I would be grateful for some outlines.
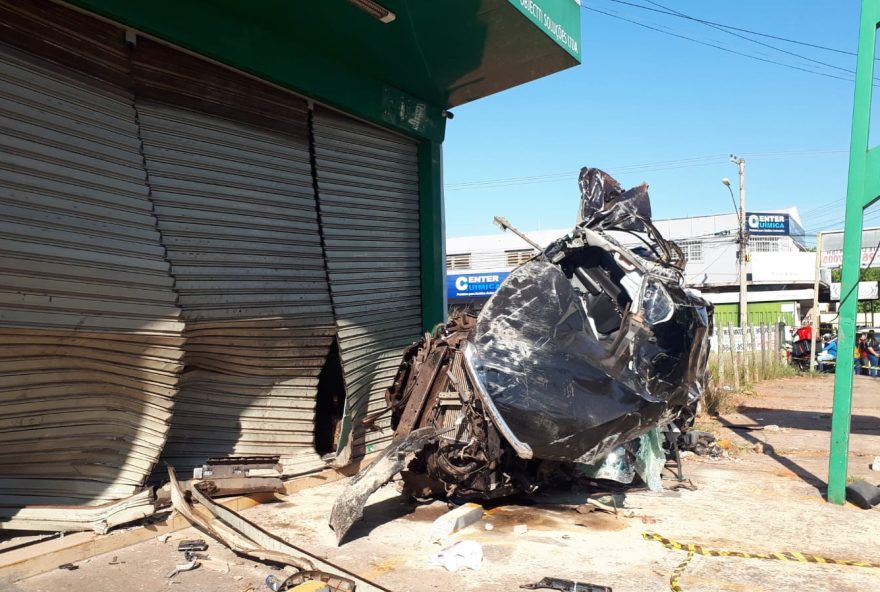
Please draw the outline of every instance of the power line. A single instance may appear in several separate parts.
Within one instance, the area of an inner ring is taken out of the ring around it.
[[[832,221],[821,222],[805,228],[805,233],[811,234],[828,229],[839,230],[845,225],[845,218]],[[863,222],[872,223],[880,221],[880,211],[875,212],[864,213]]]
[[[472,182],[468,184],[453,184],[445,185],[446,190],[465,190],[484,189],[561,182],[567,182],[577,177],[579,171],[571,171],[562,174],[549,176],[543,178],[500,180],[480,182]],[[605,167],[602,169],[617,177],[624,175],[638,173],[645,173],[708,166],[713,166],[723,163],[723,159],[710,162],[686,163],[682,164],[659,166],[648,168],[623,168]]]
[[[623,21],[651,30],[667,35],[686,40],[705,46],[710,47],[739,56],[783,67],[817,75],[849,82],[853,82],[854,79],[814,70],[761,57],[731,49],[674,32],[665,30],[618,15],[586,6],[582,6],[583,9]]]
[[[603,169],[615,175],[621,175],[637,173],[644,173],[714,165],[728,163],[729,155],[718,154],[639,164],[603,167]],[[575,178],[580,169],[560,172],[518,177],[511,177],[448,183],[443,186],[447,190],[470,190],[565,181]],[[743,157],[755,160],[772,160],[796,157],[800,158],[804,157],[843,153],[849,152],[844,149],[817,149],[813,150],[794,150],[782,151],[750,152],[742,153]]]
[[[754,39],[733,31],[719,24],[712,23],[703,21],[681,12],[660,4],[651,0],[646,1],[667,11],[670,15],[684,18],[697,22],[714,29],[755,44],[823,66],[855,75],[855,71],[850,69],[825,62],[800,54]]]
[[[492,186],[501,186],[523,184],[531,184],[535,182],[546,182],[551,180],[562,179],[567,180],[577,176],[579,171],[569,171],[522,177],[513,177],[445,184],[445,189],[465,189]],[[605,167],[608,171],[612,171],[616,174],[655,170],[663,170],[667,168],[680,168],[688,166],[696,166],[706,164],[714,164],[727,160],[728,155],[717,155],[705,156],[632,165],[625,165],[614,167]]]
[[[694,17],[669,9],[650,0],[645,1],[666,10],[660,10],[646,6],[637,4],[623,0],[609,0],[609,1],[638,8],[641,9],[677,17],[705,24],[709,24],[731,30],[785,42],[842,54],[847,55],[856,56],[859,55],[855,52],[820,45],[770,34],[759,32]]]

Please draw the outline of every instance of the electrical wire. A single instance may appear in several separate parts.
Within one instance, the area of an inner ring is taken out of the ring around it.
[[[671,15],[689,19],[702,24],[706,26],[752,43],[816,64],[855,75],[855,71],[850,69],[818,60],[757,40],[727,29],[714,23],[704,22],[691,16],[655,2],[651,0],[645,0],[651,4],[666,10]],[[629,5],[638,6],[633,4]]]
[[[715,164],[726,162],[729,155],[717,155],[694,157],[672,160],[630,165],[625,165],[607,168],[617,174],[625,174],[631,172],[661,170],[668,168],[685,168],[692,165]],[[513,177],[445,184],[445,188],[450,189],[466,188],[487,185],[529,184],[533,182],[541,182],[558,179],[569,179],[580,171],[565,171],[567,172],[551,173],[521,177]]]
[[[791,69],[826,77],[850,82],[854,82],[854,78],[844,77],[829,73],[809,69],[771,59],[761,57],[728,48],[712,43],[700,40],[684,35],[656,27],[618,15],[594,8],[586,6],[582,6],[583,9],[597,13],[667,35],[693,42],[705,46],[714,48],[725,52],[755,60]]]
[[[806,227],[805,232],[814,234],[819,231],[830,228],[837,230],[845,224],[845,218],[837,219],[832,221],[822,222]],[[863,215],[863,222],[869,222],[871,223],[880,221],[880,211],[876,211],[872,212],[869,212]]]
[[[669,9],[650,0],[645,1],[667,10],[661,10],[637,4],[623,0],[608,0],[608,1],[641,9],[677,17],[705,24],[709,24],[735,31],[785,42],[804,46],[851,56],[859,55],[855,52],[820,45],[793,39],[724,24],[694,17]]]
[[[653,172],[708,166],[719,164],[725,164],[729,162],[729,155],[720,154],[640,164],[603,167],[603,169],[616,175]],[[444,185],[445,190],[464,190],[548,183],[571,179],[577,176],[579,171],[570,171],[519,177],[512,177],[449,183]],[[795,157],[799,158],[849,152],[843,149],[818,149],[814,150],[797,150],[741,153],[743,157],[752,160],[777,160]]]
[[[701,275],[706,275],[712,266],[716,264],[720,259],[728,254],[728,250],[725,249],[710,263],[704,266],[701,272],[695,273],[688,276],[691,278],[695,278]],[[728,275],[726,274],[716,274],[714,275]]]

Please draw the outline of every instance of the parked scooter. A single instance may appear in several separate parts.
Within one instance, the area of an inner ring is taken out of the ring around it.
[[[810,363],[812,358],[811,353],[811,343],[810,339],[801,339],[791,343],[791,345],[786,347],[788,363],[801,371],[805,372],[810,370]]]

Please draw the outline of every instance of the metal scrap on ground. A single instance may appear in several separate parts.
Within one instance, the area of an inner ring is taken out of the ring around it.
[[[259,561],[291,566],[297,569],[297,573],[290,576],[283,583],[292,587],[307,580],[319,580],[328,584],[332,592],[353,592],[356,588],[362,592],[388,591],[382,587],[317,557],[309,556],[303,550],[264,530],[235,512],[218,504],[199,491],[198,487],[192,487],[189,491],[192,497],[204,511],[200,511],[187,501],[173,468],[169,466],[168,471],[172,506],[193,525],[238,554]],[[342,575],[322,570],[329,569]]]
[[[540,589],[556,590],[560,592],[613,592],[610,587],[596,585],[592,584],[557,578],[546,577],[535,583],[522,585],[519,588],[535,590]]]
[[[98,534],[105,534],[114,527],[152,516],[156,510],[156,499],[151,489],[146,489],[122,500],[97,506],[52,506],[48,505],[19,508],[0,508],[0,530],[12,530],[62,532],[93,531]]]

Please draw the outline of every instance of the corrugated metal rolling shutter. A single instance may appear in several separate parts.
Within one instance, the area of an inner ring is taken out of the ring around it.
[[[0,505],[99,502],[134,494],[150,471],[164,443],[181,360],[182,329],[171,278],[148,196],[131,95],[116,86],[62,74],[57,66],[0,45],[0,244],[0,473],[3,477]]]
[[[384,408],[384,393],[397,369],[403,349],[419,337],[421,319],[418,174],[416,143],[380,129],[323,109],[314,111],[313,130],[321,222],[347,393],[347,413],[354,421],[353,454],[374,450],[390,438],[389,416],[376,423],[383,430],[363,435],[359,422],[366,414]]]
[[[335,331],[319,236],[307,138],[273,132],[259,127],[153,102],[138,100],[138,110],[153,200],[187,325],[186,364],[175,411],[173,429],[163,457],[180,469],[196,467],[212,456],[267,454],[290,456],[300,460],[298,470],[313,469],[323,465],[313,450],[317,378],[327,356]]]

